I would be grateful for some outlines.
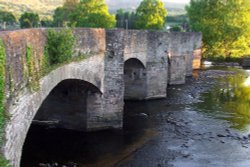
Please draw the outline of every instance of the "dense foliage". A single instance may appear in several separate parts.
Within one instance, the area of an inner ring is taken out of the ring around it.
[[[111,15],[108,11],[108,8],[104,1],[105,0],[98,0],[100,1],[92,0],[67,0],[62,7],[57,8],[54,13],[53,17],[55,26],[64,27],[62,26],[81,27],[91,27],[110,28],[114,27],[116,23],[115,16]]]
[[[1,11],[0,12],[0,23],[4,23],[4,22],[8,25],[12,25],[17,22],[16,18],[15,17],[11,12]]]
[[[116,23],[115,18],[115,16],[111,15],[108,11],[108,7],[105,3],[104,0],[81,0],[79,4],[76,7],[76,8],[70,16],[69,15],[70,24],[75,26],[78,27],[95,27],[110,28],[114,27]]]
[[[38,27],[40,19],[39,20],[39,15],[35,13],[32,13],[26,12],[22,14],[19,20],[21,28],[29,28]]]
[[[66,8],[62,7],[58,7],[54,12],[53,19],[53,25],[56,27],[63,27],[65,24],[66,23],[68,22],[68,17],[69,13],[68,13]]]
[[[165,25],[165,17],[167,16],[167,12],[165,8],[164,3],[160,0],[143,0],[140,4],[138,8],[136,10],[136,16],[135,27],[138,29],[154,29],[158,30],[163,29],[163,28]]]
[[[73,35],[72,30],[68,29],[63,29],[59,31],[56,31],[51,29],[51,30],[48,31],[48,36],[47,43],[45,47],[46,57],[48,65],[60,64],[70,59],[71,59],[73,52],[73,47],[75,39]]]
[[[126,12],[122,9],[118,9],[120,10],[117,10],[116,15],[116,27],[119,28],[129,29],[133,29],[135,28],[134,24],[136,17],[136,16],[134,12]]]
[[[250,55],[250,17],[250,0],[192,0],[190,4],[186,9],[189,17],[191,29],[195,31],[200,31],[203,33],[204,51],[206,57],[222,57],[227,58],[234,57],[238,57],[246,55]]]
[[[54,26],[57,27],[62,27],[67,26],[67,25],[69,22],[69,15],[75,10],[77,5],[79,4],[79,0],[66,0],[63,6],[61,7],[56,8],[56,10],[54,12],[53,18]]]
[[[53,27],[54,25],[53,24],[53,20],[46,18],[42,19],[40,22],[42,27]]]

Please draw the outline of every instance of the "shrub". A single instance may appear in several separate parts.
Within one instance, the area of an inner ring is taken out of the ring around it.
[[[74,37],[71,29],[64,29],[57,31],[50,29],[48,32],[47,45],[46,43],[45,50],[45,58],[49,66],[50,65],[59,64],[67,61],[71,59],[73,52],[73,47],[75,39]]]

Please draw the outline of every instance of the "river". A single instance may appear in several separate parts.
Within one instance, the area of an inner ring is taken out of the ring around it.
[[[48,167],[56,166],[63,167],[108,167],[112,166],[119,167],[211,167],[217,166],[222,167],[250,167],[250,85],[247,71],[229,68],[225,70],[225,68],[207,69],[209,70],[195,71],[193,77],[187,78],[187,84],[178,86],[170,86],[168,89],[168,99],[135,102],[131,101],[125,102],[124,117],[124,130],[111,130],[86,133],[38,126],[32,125],[29,132],[24,146],[21,167],[35,167],[39,166]]]

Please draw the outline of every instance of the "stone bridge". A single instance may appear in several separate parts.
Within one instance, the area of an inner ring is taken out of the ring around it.
[[[15,167],[19,167],[21,158],[23,145],[30,126],[33,121],[56,121],[58,127],[83,131],[88,131],[112,128],[122,128],[123,124],[123,111],[124,99],[142,100],[147,99],[165,98],[167,95],[167,88],[168,84],[185,84],[185,77],[192,74],[192,65],[199,66],[201,45],[201,34],[197,33],[173,33],[130,30],[78,29],[73,30],[76,41],[74,47],[74,56],[85,54],[90,55],[86,59],[61,66],[52,71],[39,80],[39,90],[35,91],[31,91],[27,85],[27,78],[25,78],[25,64],[27,60],[26,54],[27,46],[31,46],[36,70],[41,69],[41,62],[44,56],[44,48],[47,38],[47,29],[29,29],[7,32],[0,32],[0,38],[4,42],[6,53],[6,84],[5,88],[6,96],[6,113],[8,116],[4,131],[4,143],[2,149],[3,154],[11,163]]]

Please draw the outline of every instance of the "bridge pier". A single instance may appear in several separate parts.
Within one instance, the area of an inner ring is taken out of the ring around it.
[[[148,33],[147,42],[148,40],[147,49],[147,62],[146,66],[147,74],[147,95],[146,99],[166,98],[167,94],[168,74],[168,61],[167,57],[168,43],[167,44],[168,38],[168,34],[164,33],[156,32],[150,32]]]
[[[171,85],[180,84],[184,84],[186,80],[186,76],[192,76],[194,58],[195,58],[194,54],[194,50],[198,49],[199,51],[201,47],[201,34],[194,33],[190,32],[191,33],[173,33],[169,34],[169,40],[170,38],[169,47],[169,51],[168,55],[169,61],[169,84]],[[200,61],[201,57],[196,56],[196,61]],[[196,66],[196,68],[200,68],[198,67]]]

